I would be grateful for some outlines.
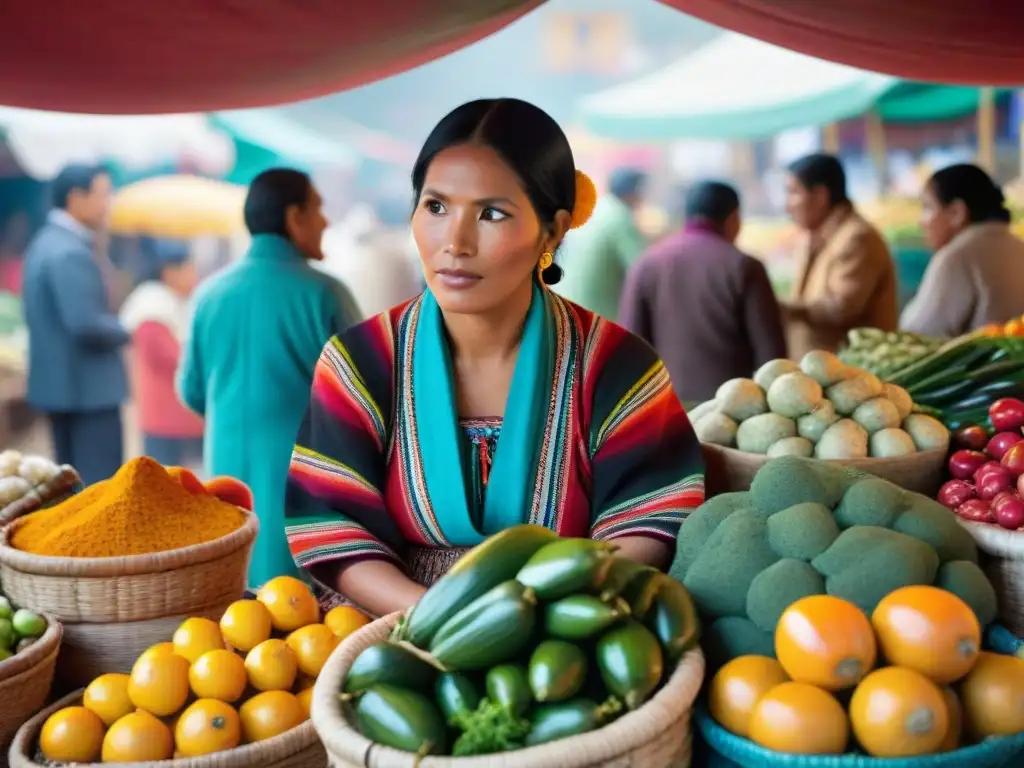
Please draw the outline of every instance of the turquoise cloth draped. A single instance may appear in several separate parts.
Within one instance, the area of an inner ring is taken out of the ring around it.
[[[469,506],[460,445],[461,440],[452,360],[441,311],[430,290],[425,291],[414,340],[412,365],[413,411],[427,492],[443,535],[454,546],[473,546],[502,529],[528,521],[536,478],[537,462],[548,412],[554,365],[554,325],[545,289],[535,284],[504,414],[503,424],[485,494],[482,520],[474,520]]]

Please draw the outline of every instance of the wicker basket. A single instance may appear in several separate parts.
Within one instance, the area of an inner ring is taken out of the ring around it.
[[[871,458],[830,461],[829,463],[863,471],[885,479],[905,489],[932,497],[936,495],[942,483],[946,459],[946,451],[936,450],[899,457],[880,459]],[[770,459],[764,455],[747,453],[734,449],[702,442],[703,455],[706,467],[706,484],[708,497],[728,492],[748,490],[755,475]]]
[[[985,570],[998,594],[1000,615],[1003,624],[1016,636],[1024,638],[1024,532],[1006,530],[994,524],[968,521],[957,517],[958,522],[970,532],[980,550],[989,556]]]
[[[336,649],[319,675],[313,694],[312,712],[313,722],[325,745],[332,768],[527,768],[687,768],[690,764],[692,737],[690,726],[691,708],[702,684],[705,660],[698,649],[684,657],[664,687],[640,709],[627,714],[600,730],[543,745],[505,753],[470,758],[432,757],[418,758],[413,754],[378,745],[363,737],[345,718],[338,696],[351,663],[365,647],[386,639],[399,614],[395,613],[377,620],[354,633]]]
[[[62,626],[55,618],[45,615],[48,625],[44,634],[26,650],[0,663],[0,755],[9,745],[17,730],[43,707],[49,697],[62,637]]]
[[[311,722],[307,722],[278,736],[259,742],[242,746],[235,749],[196,758],[185,758],[158,762],[122,763],[120,768],[180,768],[327,768],[326,754]],[[26,722],[18,731],[8,753],[9,768],[39,768],[44,764],[36,761],[39,734],[47,718],[62,707],[80,705],[83,691],[79,690],[57,702]],[[100,767],[99,763],[74,763],[76,768]]]
[[[0,509],[0,527],[4,526],[21,516],[62,501],[80,489],[82,484],[81,478],[76,470],[69,465],[62,465],[59,469],[59,473],[49,481],[31,489],[23,496]]]
[[[70,558],[33,555],[8,546],[9,537],[21,522],[17,520],[0,532],[0,583],[5,594],[16,604],[29,606],[58,618],[64,625],[64,648],[56,671],[61,684],[71,689],[84,686],[100,673],[129,671],[133,660],[154,642],[167,641],[179,623],[189,616],[217,617],[245,591],[249,557],[259,526],[256,516],[247,512],[244,526],[214,541],[166,552],[120,558]]]
[[[700,734],[717,756],[723,757],[742,768],[1004,768],[1020,768],[1024,763],[1024,733],[1008,737],[989,739],[982,743],[945,753],[911,758],[877,758],[853,754],[830,756],[815,756],[784,754],[769,750],[727,731],[712,720],[702,704],[696,708],[695,718]]]

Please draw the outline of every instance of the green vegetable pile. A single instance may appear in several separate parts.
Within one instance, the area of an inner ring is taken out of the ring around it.
[[[586,539],[561,539],[549,529],[525,524],[498,533],[465,555],[398,624],[387,641],[368,647],[353,661],[340,695],[359,731],[374,742],[411,753],[464,756],[511,751],[599,729],[624,711],[639,708],[670,675],[677,661],[699,641],[699,627],[695,605],[683,585],[656,569],[614,556],[613,544]]]
[[[22,608],[15,610],[6,596],[0,595],[0,661],[5,660],[25,650],[37,641],[44,633],[47,627],[47,622],[43,617],[29,610]]]
[[[873,328],[857,328],[849,331],[847,338],[848,346],[838,354],[843,363],[865,370],[883,379],[889,375],[916,362],[939,349],[946,341],[906,331],[888,332]]]
[[[774,656],[774,631],[780,615],[794,602],[811,594],[829,594],[851,601],[869,615],[884,596],[902,586],[933,584],[959,596],[974,610],[983,627],[991,623],[997,615],[996,592],[978,565],[977,549],[971,536],[957,523],[953,513],[935,501],[859,471],[796,457],[785,457],[766,464],[756,475],[749,492],[723,494],[707,501],[687,519],[681,529],[670,574],[685,584],[707,626],[703,647],[713,665],[747,654]]]
[[[968,425],[985,423],[992,403],[1005,397],[1024,398],[1024,338],[1009,337],[964,336],[947,343],[937,350],[913,364],[884,376],[889,383],[905,388],[919,406],[934,413],[951,431]]]

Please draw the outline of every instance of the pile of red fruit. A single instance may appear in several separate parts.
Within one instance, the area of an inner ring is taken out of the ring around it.
[[[952,479],[944,484],[938,493],[938,501],[961,517],[970,521],[994,523],[1011,530],[1024,529],[1024,402],[1009,397],[993,403],[988,413],[995,434],[980,426],[967,427],[958,431],[953,438],[958,449],[949,458],[948,469]]]

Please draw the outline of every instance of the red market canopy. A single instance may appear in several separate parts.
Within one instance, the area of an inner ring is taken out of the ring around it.
[[[193,112],[258,106],[308,98],[363,84],[437,58],[488,35],[541,4],[543,0],[381,0],[353,3],[330,0],[208,0],[186,3],[169,0],[43,0],[33,2],[6,2],[0,25],[0,104],[64,111],[110,113]],[[727,28],[822,58],[910,79],[985,85],[1018,85],[1024,82],[1024,5],[1014,0],[937,3],[932,0],[772,0],[662,0],[670,6]]]

